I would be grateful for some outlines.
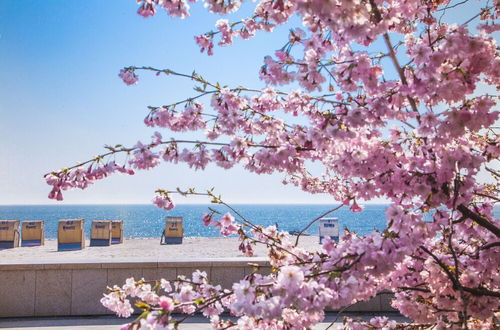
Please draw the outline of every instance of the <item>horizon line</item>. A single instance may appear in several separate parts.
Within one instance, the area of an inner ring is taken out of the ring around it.
[[[154,206],[154,203],[77,203],[75,204],[0,204],[0,208],[2,206],[122,206],[120,205],[127,206],[131,205],[140,206],[144,206],[149,205]],[[273,203],[252,203],[240,202],[230,203],[233,205],[330,205],[339,204],[341,203],[319,203],[315,202],[309,203],[285,203],[281,202]],[[217,205],[212,203],[177,203],[176,206],[185,205]],[[383,203],[372,203],[366,202],[368,203],[357,203],[363,205],[389,205],[389,202]]]

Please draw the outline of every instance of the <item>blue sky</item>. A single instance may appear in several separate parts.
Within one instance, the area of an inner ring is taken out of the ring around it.
[[[42,177],[44,173],[86,160],[103,151],[103,144],[134,144],[139,140],[148,141],[153,132],[142,124],[147,105],[168,104],[192,95],[192,84],[186,81],[142,73],[139,85],[128,87],[116,76],[122,67],[132,65],[149,65],[189,73],[195,70],[207,79],[234,86],[242,84],[251,87],[261,87],[258,72],[264,56],[272,53],[285,43],[289,26],[280,27],[272,34],[261,33],[249,41],[238,40],[232,47],[215,47],[215,56],[209,57],[200,53],[192,36],[211,30],[218,16],[207,13],[201,4],[194,4],[190,18],[183,20],[170,18],[163,12],[153,18],[145,19],[137,15],[135,1],[106,0],[66,1],[35,1],[1,0],[0,5],[0,150],[2,157],[0,164],[0,204],[53,204],[47,197],[49,190]],[[115,175],[84,191],[70,191],[65,194],[65,204],[90,203],[149,203],[156,188],[195,187],[201,190],[213,187],[227,200],[234,203],[336,203],[327,195],[309,195],[295,188],[281,185],[281,175],[257,176],[238,168],[227,171],[211,166],[205,171],[194,172],[185,165],[165,164],[151,171],[141,171],[132,177]],[[176,199],[180,202],[205,202],[204,199]],[[245,9],[230,19],[239,19],[250,12]]]
[[[183,20],[170,18],[163,12],[153,18],[145,19],[137,15],[135,1],[22,1],[1,0],[0,5],[0,91],[0,151],[3,156],[0,165],[0,204],[53,204],[47,197],[49,190],[42,177],[44,173],[86,160],[103,151],[103,144],[134,144],[139,140],[148,140],[153,132],[142,124],[147,105],[169,104],[192,94],[191,83],[179,79],[157,78],[152,75],[142,74],[140,84],[128,88],[116,75],[122,67],[132,65],[148,65],[190,73],[195,70],[208,79],[231,85],[263,86],[257,76],[263,57],[282,45],[287,35],[287,28],[283,27],[273,34],[260,33],[259,37],[245,42],[238,39],[235,46],[215,49],[215,56],[209,57],[200,53],[193,36],[211,30],[218,16],[207,13],[200,4],[196,4],[189,19]],[[165,164],[151,171],[141,171],[132,177],[115,175],[84,191],[77,190],[66,193],[64,203],[149,203],[156,188],[195,187],[201,190],[214,187],[230,202],[332,202],[328,196],[311,196],[295,189],[281,186],[281,176],[258,176],[237,168],[227,171],[211,166],[205,171],[194,171],[183,165]],[[204,199],[178,199],[179,202],[204,202]]]

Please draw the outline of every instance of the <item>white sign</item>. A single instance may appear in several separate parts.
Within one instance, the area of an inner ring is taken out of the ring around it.
[[[320,244],[322,244],[324,238],[329,237],[334,241],[338,241],[339,239],[339,225],[338,218],[321,218],[320,221],[319,226],[319,230]]]

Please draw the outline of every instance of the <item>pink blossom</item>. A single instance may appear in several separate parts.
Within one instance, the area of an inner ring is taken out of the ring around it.
[[[138,169],[147,169],[155,167],[159,164],[160,160],[159,159],[159,155],[151,150],[151,146],[144,145],[139,141],[134,147],[134,151],[132,152],[132,156],[128,163],[130,164]]]
[[[225,19],[219,19],[216,23],[216,27],[221,33],[221,40],[218,45],[228,45],[232,44],[233,40],[233,35],[234,33],[227,20]]]
[[[277,278],[277,283],[279,286],[291,291],[298,289],[304,279],[304,275],[302,271],[299,267],[295,266],[286,266],[281,268]]]
[[[350,210],[353,212],[357,213],[362,211],[363,209],[363,207],[358,205],[355,200],[351,206],[350,205]]]
[[[238,226],[231,224],[227,226],[223,226],[221,229],[221,234],[224,236],[228,236],[233,235],[237,233],[239,229],[239,226]]]
[[[145,18],[147,18],[151,16],[154,16],[156,12],[155,6],[147,1],[144,1],[140,7],[137,12],[138,12],[139,15]]]
[[[202,219],[203,222],[205,226],[209,226],[211,224],[212,220],[212,215],[208,214],[205,214]]]
[[[134,69],[122,69],[119,74],[119,76],[123,81],[125,84],[130,85],[136,84],[138,81],[138,76],[135,74]]]
[[[175,207],[175,203],[174,202],[170,197],[162,195],[158,195],[154,197],[153,202],[158,208],[161,208],[166,210],[170,210],[174,208]]]
[[[170,282],[164,279],[161,279],[160,282],[161,287],[165,292],[169,292],[173,290],[172,289]]]
[[[232,225],[235,219],[234,218],[234,217],[228,212],[221,217],[220,222],[222,226],[227,226]]]
[[[105,294],[101,301],[104,307],[108,308],[114,312],[120,317],[129,317],[133,311],[129,300],[125,299],[124,295],[116,292],[112,292],[108,294]]]
[[[200,48],[200,51],[203,52],[207,49],[207,53],[209,56],[213,55],[213,43],[212,38],[207,36],[208,35],[203,35],[199,36],[196,36],[195,38],[196,42]]]
[[[128,324],[123,324],[120,328],[120,330],[128,330],[132,328],[134,326],[130,323],[126,323]]]
[[[165,311],[169,312],[174,310],[174,303],[172,299],[164,296],[161,296],[159,299],[159,306]]]

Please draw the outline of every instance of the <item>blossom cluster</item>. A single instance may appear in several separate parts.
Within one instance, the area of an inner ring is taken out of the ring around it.
[[[223,312],[223,306],[220,300],[213,298],[225,294],[227,294],[228,290],[224,290],[219,286],[214,286],[208,283],[207,272],[195,271],[190,279],[180,275],[175,281],[168,281],[163,279],[157,282],[148,282],[143,279],[137,281],[133,278],[127,279],[125,284],[121,287],[115,286],[109,290],[110,292],[101,299],[101,303],[107,308],[114,312],[118,315],[124,317],[129,317],[134,311],[131,304],[130,298],[140,301],[140,304],[134,304],[148,311],[147,316],[139,320],[137,324],[141,328],[164,329],[171,328],[167,326],[174,321],[171,315],[172,312],[193,313],[202,307],[204,316],[216,316]],[[122,329],[130,329],[135,324],[125,324]],[[228,306],[225,302],[224,306]]]
[[[130,85],[136,84],[138,81],[138,77],[135,73],[133,69],[122,69],[119,74],[118,76],[122,79],[125,84]]]
[[[473,327],[481,324],[485,328],[493,325],[493,311],[490,307],[498,301],[496,297],[477,294],[474,288],[486,288],[499,287],[497,270],[490,268],[485,274],[477,271],[497,260],[498,256],[491,250],[483,250],[478,260],[476,253],[482,249],[481,244],[464,243],[463,239],[481,235],[487,237],[490,233],[469,221],[462,222],[456,229],[456,235],[461,239],[453,239],[453,249],[469,249],[459,254],[460,284],[465,292],[465,298],[453,289],[448,277],[426,252],[426,248],[418,249],[421,244],[433,249],[432,256],[436,253],[449,268],[453,267],[453,260],[446,258],[435,233],[445,226],[449,215],[445,212],[435,213],[433,222],[425,222],[422,216],[394,205],[386,211],[390,224],[381,235],[374,233],[363,237],[347,232],[337,244],[327,238],[320,250],[311,252],[298,247],[288,233],[279,231],[273,226],[265,228],[251,225],[250,234],[247,238],[269,247],[269,259],[274,270],[265,276],[258,271],[250,274],[227,290],[210,284],[204,272],[196,271],[190,280],[181,275],[173,284],[163,280],[153,287],[163,287],[165,296],[152,292],[151,285],[141,281],[128,280],[122,289],[115,286],[101,301],[104,305],[118,314],[127,316],[131,312],[130,303],[127,296],[140,298],[150,311],[149,316],[137,321],[157,328],[175,322],[168,313],[175,311],[190,314],[201,310],[210,320],[215,329],[234,325],[241,329],[307,329],[324,318],[324,308],[338,309],[362,300],[370,299],[382,290],[394,290],[396,295],[393,305],[415,321],[424,324],[435,323],[443,326],[449,322],[458,322],[462,308],[462,299],[466,298],[470,307],[471,319],[466,322]],[[345,319],[345,327],[352,329],[380,328],[395,329],[396,323],[385,318],[375,317],[366,324],[350,319]],[[204,224],[218,227],[233,224],[234,218],[227,212],[219,221],[213,219],[212,215],[205,215],[202,220]],[[223,310],[239,317],[237,322],[222,319]],[[242,237],[248,235],[241,230]]]
[[[220,220],[215,220],[212,214],[205,214],[202,220],[205,226],[212,226],[217,229],[219,229],[222,236],[228,236],[236,234],[241,230],[241,225],[235,224],[235,218],[228,212],[221,217]]]
[[[156,7],[160,7],[166,10],[169,15],[182,18],[189,16],[189,11],[190,7],[185,0],[137,0],[140,6],[137,13],[143,17],[146,18],[156,15]]]
[[[155,205],[159,208],[166,210],[170,210],[174,208],[175,204],[168,194],[160,190],[158,190],[156,195],[153,199],[152,201],[154,205]]]
[[[213,328],[272,329],[306,329],[323,320],[325,307],[338,309],[369,299],[385,289],[396,293],[392,305],[417,324],[442,328],[492,328],[498,313],[500,282],[499,254],[500,220],[493,217],[493,206],[498,200],[500,171],[492,165],[500,156],[498,97],[483,91],[495,89],[500,82],[498,46],[491,33],[499,28],[500,1],[484,1],[466,24],[446,24],[441,18],[463,1],[356,0],[314,1],[294,0],[258,1],[252,16],[237,22],[219,18],[215,30],[194,38],[203,52],[213,55],[214,45],[228,46],[238,37],[247,39],[287,22],[295,14],[302,19],[303,27],[291,29],[285,46],[266,58],[258,73],[267,86],[259,90],[240,86],[232,88],[208,81],[194,72],[190,75],[148,67],[126,67],[118,74],[127,86],[138,82],[138,70],[191,79],[195,85],[195,96],[164,106],[150,106],[145,125],[174,132],[202,132],[207,140],[164,139],[160,132],[155,132],[151,140],[129,147],[108,145],[106,153],[81,164],[46,174],[45,179],[52,188],[48,198],[63,200],[63,191],[74,188],[82,189],[114,173],[134,174],[136,170],[149,170],[164,162],[188,164],[191,168],[203,170],[210,162],[226,170],[240,163],[246,170],[258,174],[283,173],[285,182],[313,194],[327,194],[354,212],[363,211],[358,201],[382,198],[390,201],[385,229],[363,236],[347,231],[338,243],[327,240],[318,251],[306,251],[297,246],[298,239],[274,227],[262,228],[239,216],[239,224],[229,212],[220,217],[214,212],[203,216],[203,224],[214,227],[222,236],[239,235],[239,251],[251,257],[254,244],[266,244],[273,271],[269,274],[251,273],[227,291],[210,284],[202,272],[195,272],[192,279],[180,278],[172,285],[130,280],[124,287],[116,287],[102,299],[104,305],[123,317],[133,312],[128,296],[142,301],[147,312],[138,325],[159,328],[178,322],[170,317],[172,311],[190,314],[201,311],[211,318]],[[185,1],[139,0],[139,14],[148,18],[164,7],[170,15],[187,17],[189,6]],[[346,319],[345,328],[395,328],[394,321],[376,317],[366,323]],[[224,15],[239,10],[240,1],[206,1],[209,11]],[[173,208],[172,192],[158,190],[153,203],[166,210]],[[238,317],[236,321],[221,319],[223,309]],[[486,184],[478,179],[482,170],[492,175]]]

